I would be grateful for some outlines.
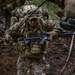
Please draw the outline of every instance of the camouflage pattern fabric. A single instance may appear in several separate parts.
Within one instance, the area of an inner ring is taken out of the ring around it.
[[[19,57],[17,63],[17,70],[18,68],[17,74],[20,75],[46,75],[45,70],[45,69],[50,67],[49,64],[47,64],[44,60],[40,59],[41,60],[35,59],[31,59],[33,60],[22,57]],[[47,65],[48,65],[48,66],[47,67]]]
[[[57,29],[61,30],[62,29],[59,24],[59,21],[53,20],[46,20],[44,21],[45,27],[44,26],[45,31],[47,31],[48,32],[54,30],[52,29]]]
[[[10,25],[12,26],[13,25],[17,22],[21,22],[21,21],[24,17],[25,16],[21,7],[16,7],[15,9],[11,11],[12,17],[11,16],[11,21]]]
[[[17,21],[18,23],[18,21],[17,17],[13,16],[11,17],[11,21],[10,25],[13,26]]]
[[[41,75],[46,75],[44,71],[44,69],[46,65],[43,59],[43,53],[46,49],[46,44],[42,45],[44,46],[39,46],[39,40],[38,40],[34,42],[29,43],[31,44],[25,45],[23,42],[19,41],[18,44],[18,48],[20,49],[19,54],[20,55],[17,62],[17,68],[18,72],[17,70],[18,75],[31,75],[32,72],[32,75],[33,75],[33,73],[36,75],[40,74]],[[23,30],[21,31],[23,31],[22,34],[26,37],[35,37],[35,36],[39,37],[40,36],[42,32],[39,25],[38,26],[37,24],[35,28],[30,27],[32,26],[26,25],[25,29]],[[12,32],[14,31],[12,30],[16,30],[20,28],[20,27],[19,23],[14,25],[8,30],[9,34]],[[45,25],[41,25],[43,31],[43,26]],[[10,33],[9,31],[10,29]]]
[[[1,18],[3,19],[0,19],[0,28],[4,28],[5,30],[5,18]]]
[[[44,52],[45,51],[47,47],[46,42],[42,45],[39,45],[40,41],[39,38],[38,40],[31,42],[28,44],[26,44],[22,41],[18,40],[18,49],[20,49],[19,52],[19,57],[17,63],[17,67],[18,73],[17,71],[18,75],[32,75],[30,74],[34,75],[32,74],[37,75],[46,75],[44,71],[44,69],[46,65],[46,63],[44,59],[43,60]],[[20,23],[15,23],[15,25],[14,25],[7,30],[6,33],[6,34],[11,35],[13,35],[11,34],[15,32],[14,31],[18,33],[18,31],[20,35],[21,33],[24,37],[28,38],[33,37],[40,37],[42,32],[47,31],[45,30],[44,30],[46,26],[45,26],[43,18],[42,20],[41,17],[37,17],[37,20],[38,22],[34,27],[30,26],[28,22],[26,23],[25,27],[20,30],[19,30],[21,27]],[[54,25],[51,30],[48,30],[48,32],[52,31],[54,29]],[[52,27],[50,25],[46,27]]]

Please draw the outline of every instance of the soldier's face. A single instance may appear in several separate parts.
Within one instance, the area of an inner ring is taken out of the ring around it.
[[[33,27],[37,25],[38,21],[39,20],[35,18],[33,19],[29,19],[28,21],[29,25]]]

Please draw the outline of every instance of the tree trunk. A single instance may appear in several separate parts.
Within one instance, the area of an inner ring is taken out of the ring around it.
[[[10,13],[6,11],[5,14],[5,29],[7,30],[10,26],[11,14]]]

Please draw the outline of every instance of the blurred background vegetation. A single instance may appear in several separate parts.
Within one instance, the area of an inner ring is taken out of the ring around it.
[[[51,2],[47,2],[42,6],[46,6],[49,12],[49,19],[56,20],[60,20],[61,16],[63,12],[63,11],[64,10],[55,3]],[[32,4],[38,5],[37,6],[43,2],[43,0],[32,0]]]

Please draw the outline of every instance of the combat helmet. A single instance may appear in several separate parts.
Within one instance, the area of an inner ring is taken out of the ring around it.
[[[34,9],[36,9],[38,7],[34,5],[24,5],[23,8],[23,13],[26,14],[29,10]]]
[[[29,19],[32,19],[32,18],[41,18],[42,17],[41,10],[40,9],[37,9],[37,7],[32,7],[26,12],[26,16],[27,18],[29,17]],[[37,9],[37,10],[36,9]],[[36,10],[36,11],[35,10]],[[34,12],[35,11],[35,12]]]

